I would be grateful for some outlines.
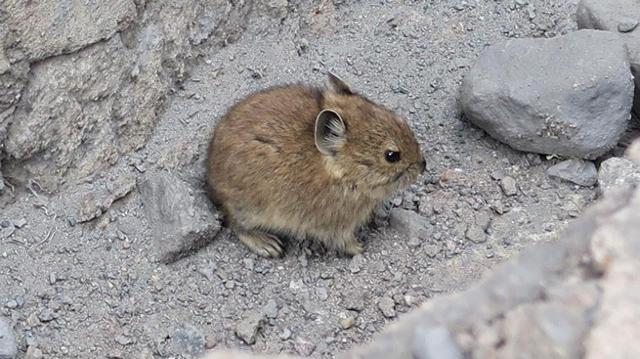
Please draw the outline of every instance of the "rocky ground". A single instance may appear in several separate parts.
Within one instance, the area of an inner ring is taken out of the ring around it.
[[[83,174],[83,146],[58,148],[46,156],[56,141],[44,141],[40,148],[23,148],[28,141],[9,126],[6,157],[2,169],[7,185],[2,189],[0,223],[0,313],[14,329],[19,357],[136,358],[187,357],[206,348],[239,347],[262,353],[288,353],[327,358],[370,339],[396,317],[435,297],[465,289],[490,269],[536,242],[549,242],[599,194],[594,186],[581,187],[549,176],[546,170],[560,161],[556,157],[520,153],[498,142],[464,119],[457,101],[463,77],[486,46],[516,37],[551,37],[575,30],[575,2],[558,0],[460,1],[420,1],[410,5],[399,1],[361,2],[323,1],[311,3],[271,1],[247,11],[227,11],[241,20],[242,35],[238,38],[212,31],[223,42],[196,42],[199,59],[185,62],[184,74],[172,67],[171,80],[185,78],[176,88],[168,86],[157,123],[147,119],[157,108],[145,106],[145,129],[117,132],[117,124],[106,128],[127,139],[87,147],[88,154],[104,149],[110,156],[93,156],[94,161],[113,162],[113,166],[93,165],[91,175]],[[347,259],[305,243],[290,246],[284,259],[268,260],[253,255],[217,224],[217,218],[203,191],[205,148],[216,120],[233,102],[252,91],[284,82],[322,83],[327,70],[334,70],[367,96],[397,111],[409,121],[426,153],[428,173],[407,191],[390,201],[391,212],[381,211],[374,226],[366,230],[366,253]],[[197,252],[168,264],[157,261],[193,239],[220,233]],[[106,89],[79,100],[82,111],[110,118],[119,111],[103,112]],[[64,48],[42,63],[36,55],[30,59],[36,79],[50,65],[55,79],[57,58],[74,55],[75,48]],[[16,106],[18,112],[42,97],[34,95]],[[123,101],[130,93],[138,103],[145,101],[133,88],[116,100]],[[176,59],[150,59],[150,64],[173,64]],[[157,43],[174,50],[172,39],[164,38]],[[87,134],[95,137],[107,130],[93,127]],[[101,71],[112,71],[128,64],[124,61]],[[164,98],[160,89],[148,101]],[[163,78],[147,80],[155,84],[170,81]],[[55,170],[56,166],[70,166],[66,172]],[[63,158],[52,167],[46,163]]]

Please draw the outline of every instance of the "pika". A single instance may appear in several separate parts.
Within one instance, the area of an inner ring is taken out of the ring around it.
[[[216,125],[208,148],[207,171],[208,192],[212,200],[222,211],[226,223],[237,235],[240,241],[257,254],[267,257],[280,257],[283,253],[283,242],[281,236],[300,239],[308,238],[321,242],[327,247],[349,255],[363,253],[363,246],[354,233],[369,220],[376,206],[389,195],[404,188],[416,180],[425,169],[426,164],[415,136],[406,122],[388,109],[353,91],[349,84],[332,73],[328,73],[328,86],[320,88],[297,84],[277,86],[253,93],[232,106]]]

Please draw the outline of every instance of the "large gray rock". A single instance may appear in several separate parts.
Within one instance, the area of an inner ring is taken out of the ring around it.
[[[632,72],[635,78],[636,92],[634,99],[634,110],[637,114],[640,109],[640,29],[637,22],[640,21],[640,2],[633,0],[582,0],[578,5],[576,16],[578,28],[583,29],[594,29],[610,31],[617,34],[625,44],[627,50]]]
[[[3,9],[0,13],[0,158],[3,162],[2,172],[19,183],[35,178],[47,192],[55,192],[63,183],[72,186],[114,164],[120,156],[143,147],[152,132],[166,97],[174,85],[185,77],[187,61],[201,53],[198,47],[209,39],[224,36],[224,41],[233,41],[242,30],[252,2],[230,3],[224,0],[205,1],[189,0],[177,3],[124,0],[94,1],[16,0],[3,3]]]
[[[0,316],[0,359],[14,359],[17,355],[17,347],[15,335],[13,329],[8,321]]]
[[[606,31],[582,30],[552,39],[513,39],[486,49],[464,79],[461,96],[462,107],[469,120],[486,131],[493,137],[519,150],[547,154],[555,154],[578,158],[595,159],[614,147],[629,123],[633,97],[633,82],[624,46],[617,35]]]
[[[221,228],[220,220],[217,213],[212,207],[203,193],[194,191],[190,185],[175,176],[165,172],[151,172],[146,174],[145,178],[139,185],[146,214],[156,242],[156,259],[162,262],[172,262],[204,246],[217,235]]]

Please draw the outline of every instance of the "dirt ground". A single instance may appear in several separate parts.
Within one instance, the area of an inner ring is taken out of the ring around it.
[[[582,188],[549,178],[544,171],[558,160],[515,151],[495,141],[463,119],[457,104],[459,83],[484,47],[511,37],[551,37],[574,29],[575,0],[434,1],[333,1],[309,15],[309,5],[272,1],[263,15],[255,17],[239,41],[214,50],[191,67],[187,81],[170,99],[152,138],[143,149],[124,159],[105,177],[127,174],[139,179],[152,170],[166,170],[184,180],[203,196],[205,150],[215,121],[233,102],[255,90],[287,82],[323,83],[326,70],[335,71],[368,97],[395,110],[410,122],[426,154],[428,173],[403,194],[391,200],[392,205],[417,211],[433,225],[430,240],[411,244],[385,222],[366,231],[366,254],[350,259],[306,245],[290,246],[284,258],[273,260],[256,257],[226,231],[198,253],[170,265],[156,263],[151,256],[156,243],[143,210],[140,192],[135,190],[113,204],[103,216],[84,224],[70,222],[66,199],[73,198],[74,188],[50,198],[36,188],[17,193],[15,201],[2,209],[0,219],[24,224],[0,244],[0,314],[14,322],[22,357],[28,347],[38,348],[49,358],[133,358],[172,357],[179,346],[238,347],[265,353],[287,352],[326,358],[367,340],[398,316],[437,295],[462,290],[496,265],[536,241],[549,241],[597,195],[595,188]],[[239,323],[253,311],[265,309],[268,319],[251,347],[233,333]],[[485,237],[466,234],[473,223],[487,228]],[[515,182],[515,193],[499,184]],[[98,187],[100,178],[86,184]]]

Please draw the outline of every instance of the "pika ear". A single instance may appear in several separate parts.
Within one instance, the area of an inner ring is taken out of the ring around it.
[[[352,90],[350,85],[332,72],[328,72],[328,76],[329,82],[334,91],[340,94],[346,94],[351,95],[355,93]]]
[[[319,112],[316,118],[314,135],[315,137],[315,144],[318,150],[325,155],[334,156],[339,146],[343,144],[346,138],[346,126],[343,120],[335,111],[326,109]]]

